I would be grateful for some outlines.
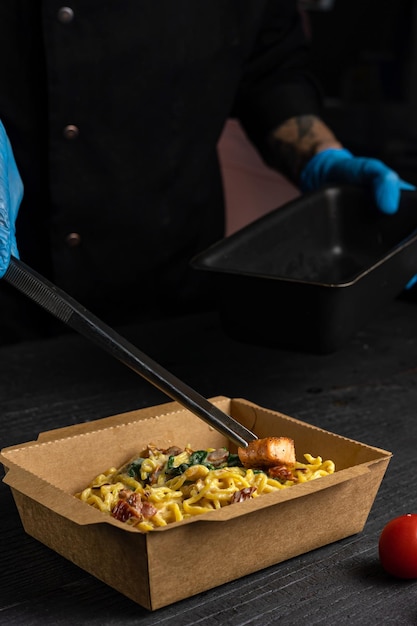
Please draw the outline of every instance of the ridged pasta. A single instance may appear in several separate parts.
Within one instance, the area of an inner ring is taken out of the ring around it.
[[[85,489],[75,495],[84,502],[135,527],[142,532],[147,532],[155,528],[218,509],[228,505],[332,474],[336,470],[332,460],[323,461],[320,456],[304,455],[305,462],[296,462],[295,466],[278,477],[270,477],[267,470],[243,467],[236,456],[224,450],[217,451],[211,448],[194,452],[188,446],[184,451],[172,450],[163,451],[150,445],[145,455],[132,460],[120,469],[113,467],[95,477]]]

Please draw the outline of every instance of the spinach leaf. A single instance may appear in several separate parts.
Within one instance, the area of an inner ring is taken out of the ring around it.
[[[140,480],[140,473],[142,464],[144,460],[144,459],[139,457],[130,463],[130,464],[126,469],[126,471],[127,475],[135,479]]]
[[[193,452],[190,457],[189,464],[190,466],[199,464],[200,465],[205,465],[205,461],[207,457],[207,453],[208,454],[206,450],[199,450],[194,452]]]
[[[168,459],[165,470],[166,474],[170,476],[177,476],[181,474],[186,471],[186,469],[190,466],[186,463],[183,463],[176,467],[174,466],[174,462],[176,457],[174,455],[170,455]]]

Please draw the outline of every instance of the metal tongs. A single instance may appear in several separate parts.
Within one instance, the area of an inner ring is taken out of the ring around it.
[[[256,435],[235,420],[150,358],[95,316],[62,290],[19,260],[12,256],[3,279],[60,320],[94,342],[155,386],[225,435],[238,446],[245,447],[252,441],[257,439]]]

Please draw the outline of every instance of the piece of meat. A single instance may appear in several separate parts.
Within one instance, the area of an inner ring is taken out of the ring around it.
[[[289,467],[293,467],[296,461],[295,452],[294,441],[287,437],[267,437],[250,442],[246,448],[240,447],[238,449],[239,459],[245,467],[270,467],[282,465]]]
[[[150,518],[157,513],[157,509],[150,503],[142,501],[140,494],[139,494],[127,489],[124,489],[119,492],[119,498],[116,504],[111,511],[112,516],[120,521],[125,522],[132,518],[137,518],[138,521]]]
[[[230,504],[242,502],[246,500],[251,498],[253,494],[256,490],[256,487],[252,486],[254,487],[247,487],[237,491],[234,493]]]
[[[172,446],[167,449],[163,450],[164,454],[165,454],[169,456],[176,456],[180,454],[184,451],[184,449],[177,446]]]
[[[229,455],[229,451],[223,448],[220,448],[208,453],[207,455],[207,459],[205,459],[215,467],[219,466],[226,462]]]
[[[288,466],[284,465],[274,466],[268,468],[267,472],[270,477],[278,480],[284,483],[289,480],[294,482],[296,479],[291,470]]]

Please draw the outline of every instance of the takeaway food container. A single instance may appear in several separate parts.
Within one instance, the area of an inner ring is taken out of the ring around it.
[[[210,400],[260,437],[285,435],[294,439],[298,458],[302,460],[305,452],[335,461],[336,471],[330,475],[193,517],[144,533],[93,508],[72,495],[85,487],[93,477],[110,467],[119,467],[152,442],[162,447],[190,445],[194,449],[232,447],[228,440],[195,415],[175,402],[149,407],[41,433],[36,441],[26,442],[1,450],[0,460],[6,471],[4,482],[10,486],[24,527],[27,533],[142,606],[154,610],[360,532],[364,527],[392,454],[386,451],[330,432],[243,399],[218,396]],[[33,563],[33,574],[38,573],[38,566]],[[205,566],[220,563],[221,567]]]

